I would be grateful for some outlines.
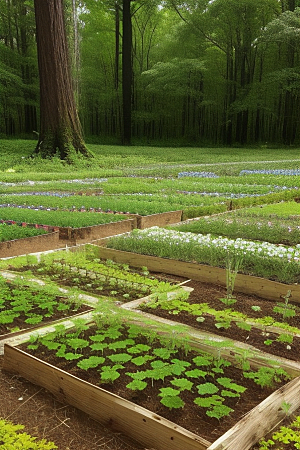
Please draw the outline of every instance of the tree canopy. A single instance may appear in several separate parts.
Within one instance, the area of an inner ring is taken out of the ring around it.
[[[168,0],[161,2],[154,0],[116,0],[67,0],[65,6],[66,27],[71,59],[72,86],[85,139],[114,143],[122,142],[188,144],[192,145],[299,144],[300,138],[299,110],[300,76],[300,2],[296,0],[191,0]],[[39,118],[43,119],[43,108],[39,104],[39,83],[37,50],[35,39],[36,32],[33,0],[0,0],[0,136],[32,136],[33,131],[37,131]],[[62,90],[66,90],[60,79],[59,84]]]

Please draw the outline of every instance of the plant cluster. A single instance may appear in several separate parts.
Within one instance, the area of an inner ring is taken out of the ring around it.
[[[17,222],[37,223],[47,225],[76,228],[96,225],[119,221],[127,218],[122,215],[115,215],[100,213],[95,214],[78,212],[76,211],[72,212],[66,211],[55,211],[51,210],[49,211],[39,210],[36,207],[33,211],[29,208],[24,209],[16,207],[5,207],[0,209],[0,218],[3,220],[13,220]]]
[[[267,174],[278,175],[299,176],[300,174],[300,170],[298,169],[257,169],[255,170],[242,170],[240,173],[241,176],[245,174]]]
[[[37,441],[36,438],[31,436],[24,432],[20,432],[25,428],[23,425],[11,423],[3,419],[0,419],[0,449],[5,450],[53,450],[58,448],[53,442],[47,441],[44,439]]]
[[[225,236],[236,239],[240,238],[264,241],[277,244],[282,243],[289,245],[297,245],[300,241],[300,232],[299,219],[293,218],[285,219],[273,216],[272,218],[263,216],[261,217],[253,216],[252,209],[246,209],[241,217],[238,210],[225,215],[207,217],[203,217],[199,220],[196,220],[189,223],[180,224],[176,226],[169,226],[168,229],[176,229],[179,231],[205,234],[209,233],[220,236]]]
[[[47,231],[43,229],[28,228],[26,227],[20,227],[16,224],[10,225],[8,225],[4,223],[0,223],[0,242],[25,238],[31,237],[47,233]]]
[[[259,446],[254,448],[258,450],[280,450],[292,445],[294,449],[300,449],[300,416],[296,416],[294,420],[292,420],[290,424],[286,425],[280,426],[279,430],[274,432],[269,439],[263,439],[259,442]]]
[[[110,260],[100,260],[97,256],[98,252],[98,248],[94,246],[85,246],[83,250],[79,250],[75,252],[63,251],[42,255],[39,259],[35,256],[27,258],[18,257],[9,261],[9,266],[15,270],[22,270],[24,266],[29,267],[32,272],[40,276],[45,276],[58,283],[74,286],[83,290],[101,295],[109,295],[109,297],[115,297],[123,301],[131,300],[152,294],[157,295],[178,289],[177,285],[162,281],[150,276],[146,269],[139,271],[134,271],[126,264],[118,264]]]

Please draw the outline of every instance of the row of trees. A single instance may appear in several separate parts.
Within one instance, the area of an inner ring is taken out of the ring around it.
[[[110,138],[128,144],[132,138],[148,143],[163,141],[196,144],[227,144],[275,143],[291,145],[300,142],[299,108],[300,104],[300,1],[292,0],[168,0],[162,2],[158,0],[88,0],[84,1],[68,0],[66,4],[67,30],[71,52],[75,93],[82,125],[86,136],[97,136],[99,141]],[[37,130],[39,82],[35,38],[35,23],[33,2],[29,0],[0,0],[0,135],[5,136],[29,134]]]

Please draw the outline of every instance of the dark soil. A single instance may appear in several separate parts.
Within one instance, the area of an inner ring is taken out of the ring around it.
[[[249,344],[265,352],[300,362],[300,338],[295,336],[290,347],[285,343],[276,341],[279,335],[269,331],[268,327],[262,328],[257,328],[253,325],[250,331],[241,330],[232,319],[229,329],[215,327],[216,322],[214,316],[207,314],[203,314],[204,322],[199,323],[196,319],[197,316],[181,311],[177,314],[172,314],[172,311],[165,310],[160,308],[155,309],[143,307],[143,311],[171,320],[189,325],[202,331],[206,331]],[[233,293],[237,301],[232,307],[233,310],[244,314],[251,318],[273,317],[274,322],[288,323],[287,324],[300,329],[300,304],[295,304],[297,308],[296,316],[288,319],[284,322],[281,314],[272,312],[276,302],[266,300],[256,296],[239,293]],[[184,285],[194,288],[187,301],[192,304],[197,303],[208,303],[209,306],[217,310],[223,310],[227,308],[219,299],[226,297],[226,289],[222,287],[194,281],[190,281]],[[260,312],[253,311],[252,306],[260,306]],[[263,343],[269,340],[273,341],[270,345]]]
[[[16,424],[21,424],[25,426],[24,431],[40,440],[44,438],[55,443],[59,450],[146,450],[144,447],[132,441],[122,434],[113,432],[93,420],[87,415],[76,409],[68,405],[60,403],[47,391],[23,379],[7,373],[0,370],[0,389],[1,393],[0,402],[0,417],[8,420]],[[2,369],[3,363],[3,356],[0,356],[0,369]]]

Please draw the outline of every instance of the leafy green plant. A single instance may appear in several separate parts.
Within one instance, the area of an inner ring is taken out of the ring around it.
[[[85,370],[87,370],[91,368],[95,368],[104,363],[105,359],[106,358],[95,356],[94,355],[87,358],[83,359],[77,363],[77,366],[82,369]]]
[[[0,445],[3,450],[14,450],[18,449],[27,450],[53,450],[58,448],[53,442],[47,441],[44,439],[38,441],[36,437],[33,437],[22,431],[25,427],[19,424],[15,425],[3,419],[0,419]]]
[[[274,432],[269,439],[265,440],[265,439],[260,440],[258,450],[279,450],[286,446],[292,446],[296,449],[300,449],[300,416],[297,416],[288,426],[286,425],[280,426],[279,430]]]
[[[268,367],[261,367],[255,372],[243,372],[244,377],[247,378],[254,379],[252,380],[262,388],[265,387],[269,387],[273,386],[274,382],[276,382],[283,378],[283,379],[287,380],[291,378],[290,377],[287,372],[280,368],[279,369]]]

